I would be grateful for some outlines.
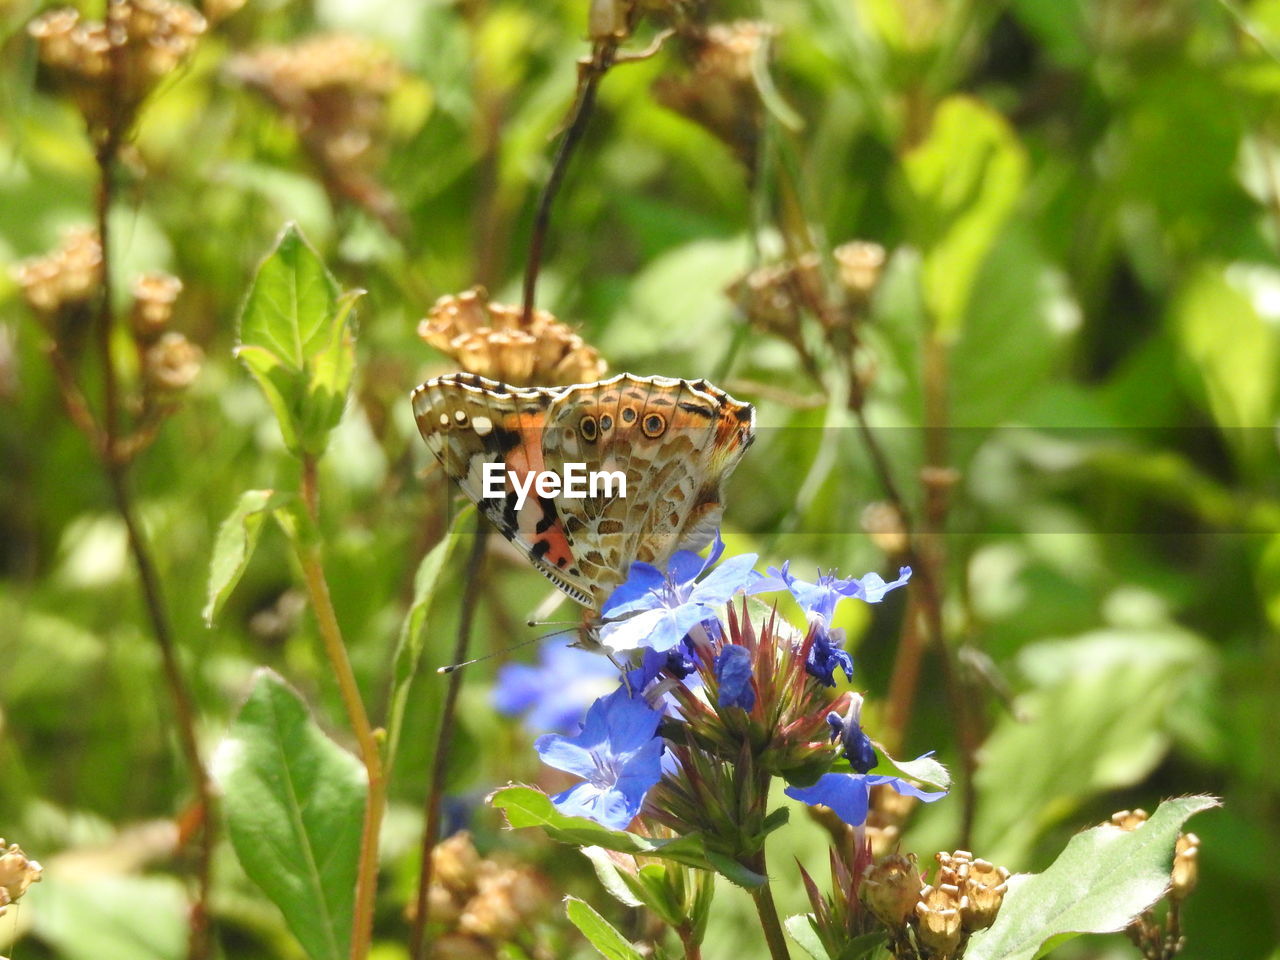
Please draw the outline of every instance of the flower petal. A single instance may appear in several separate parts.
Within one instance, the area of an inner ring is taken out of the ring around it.
[[[718,705],[722,707],[738,707],[749,712],[755,704],[756,696],[753,685],[752,658],[751,653],[746,647],[739,645],[729,645],[724,648],[715,661],[715,671],[719,687]]]
[[[811,805],[827,806],[849,825],[857,827],[865,822],[868,808],[868,778],[853,774],[825,774],[813,786],[805,788],[787,787],[784,792],[790,797]]]
[[[601,617],[606,618],[621,616],[639,610],[651,609],[659,603],[659,591],[666,579],[662,571],[647,563],[635,562],[631,567],[626,580],[616,588],[605,603],[601,611]]]
[[[596,764],[590,752],[569,738],[556,734],[548,734],[540,737],[535,741],[534,748],[544,764],[579,776],[586,777],[594,775],[596,771]]]
[[[710,573],[705,579],[696,585],[689,599],[698,602],[717,605],[725,602],[736,593],[756,581],[757,575],[752,569],[757,559],[757,554],[741,554],[727,560]]]
[[[868,775],[864,778],[869,786],[887,784],[891,786],[900,794],[916,797],[925,802],[933,802],[947,795],[947,791],[928,791],[916,786],[908,781],[901,778],[885,775]]]

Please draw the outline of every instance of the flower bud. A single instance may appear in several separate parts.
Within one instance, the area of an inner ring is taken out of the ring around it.
[[[201,368],[203,354],[199,347],[189,341],[182,334],[172,331],[165,334],[145,352],[143,363],[143,373],[148,386],[159,392],[174,394],[184,391],[194,382]]]
[[[1008,872],[1006,868],[994,865],[980,858],[966,865],[966,875],[962,889],[967,903],[962,912],[963,925],[968,932],[988,928],[994,922],[1007,889]]]
[[[1194,833],[1180,834],[1176,844],[1172,872],[1172,884],[1169,896],[1175,901],[1185,900],[1194,890],[1198,879],[1198,855],[1199,839]]]
[[[895,854],[881,859],[869,865],[864,873],[858,896],[871,912],[889,928],[899,930],[907,924],[914,912],[924,886],[913,855],[901,855]]]
[[[962,930],[962,912],[966,905],[961,891],[953,885],[943,884],[924,887],[915,906],[917,929],[917,938],[926,956],[934,960],[949,960],[954,956],[961,942]]]
[[[184,286],[178,278],[162,273],[142,274],[135,279],[133,286],[133,302],[130,317],[131,326],[135,337],[141,342],[150,343],[163,333],[171,321],[174,302]]]

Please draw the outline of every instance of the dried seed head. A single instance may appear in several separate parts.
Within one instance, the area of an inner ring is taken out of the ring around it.
[[[40,61],[56,87],[66,92],[79,108],[95,138],[113,135],[118,140],[128,129],[139,105],[160,79],[166,77],[189,57],[206,26],[204,18],[192,8],[172,0],[118,0],[107,5],[108,21],[82,21],[77,10],[61,9],[42,14],[28,25],[28,33],[36,40]]]
[[[133,300],[130,316],[131,325],[134,335],[140,342],[150,343],[166,330],[172,319],[174,304],[184,285],[178,278],[159,272],[139,275],[134,281],[132,290]]]
[[[839,280],[849,298],[856,303],[865,303],[879,281],[886,257],[885,248],[873,242],[851,241],[835,248],[833,256],[837,266]]]
[[[739,159],[748,166],[754,163],[761,127],[761,99],[756,84],[756,70],[767,62],[770,44],[778,29],[771,24],[749,21],[713,25],[694,39],[689,73],[683,76],[664,76],[653,85],[654,96],[664,106],[691,119],[733,148]]]
[[[42,318],[49,318],[66,310],[88,304],[99,291],[102,277],[102,254],[96,231],[84,228],[75,228],[65,232],[61,244],[47,255],[21,262],[13,269],[13,275],[22,290],[23,296],[31,309]]]
[[[953,852],[939,852],[935,854],[935,858],[939,865],[938,883],[961,886],[967,876],[969,867],[974,859],[971,852],[963,850],[958,850]]]
[[[1139,808],[1132,810],[1122,810],[1113,814],[1110,821],[1112,825],[1116,826],[1126,831],[1133,831],[1147,821],[1148,815],[1145,810]]]
[[[493,960],[496,955],[491,946],[472,937],[460,934],[446,934],[432,943],[432,954],[442,960]]]
[[[607,369],[599,354],[567,326],[545,311],[537,310],[526,324],[520,307],[491,303],[482,287],[464,293],[440,298],[418,328],[419,336],[436,349],[448,355],[465,371],[519,386],[553,386],[589,382],[600,379]]]
[[[477,888],[482,861],[472,842],[470,832],[460,831],[441,842],[432,849],[433,873],[438,881],[454,893],[470,896]]]
[[[794,343],[800,336],[800,321],[805,308],[821,300],[823,286],[820,261],[816,253],[803,254],[797,261],[787,261],[758,268],[746,274],[729,287],[727,293],[740,307],[750,322],[761,330],[778,335]]]
[[[4,913],[5,906],[18,900],[24,895],[31,884],[38,882],[42,879],[42,867],[38,862],[28,858],[16,843],[4,848],[4,840],[0,837],[0,849],[5,850],[0,856],[0,916]]]
[[[912,917],[920,897],[923,885],[914,855],[890,855],[870,864],[865,871],[859,889],[859,897],[871,912],[889,928],[900,931]]]
[[[458,920],[458,928],[460,932],[500,942],[508,940],[545,904],[545,897],[541,896],[532,874],[520,869],[503,869],[487,873],[481,877],[477,893],[467,904]]]
[[[949,960],[956,955],[962,937],[962,912],[966,905],[964,896],[956,886],[945,884],[923,887],[915,909],[918,940],[926,956],[934,960]]]
[[[182,334],[171,331],[162,335],[144,354],[143,372],[147,385],[158,393],[167,394],[177,394],[187,389],[194,381],[198,375],[202,364],[203,354],[199,347],[189,341]]]
[[[1007,889],[1008,872],[1006,868],[994,865],[984,860],[979,859],[966,864],[966,875],[961,888],[965,896],[966,904],[962,912],[964,927],[968,932],[987,928],[994,922]]]
[[[1180,834],[1176,844],[1172,872],[1172,882],[1170,897],[1176,901],[1184,900],[1194,891],[1198,878],[1198,857],[1199,839],[1194,833]]]
[[[893,504],[883,501],[875,501],[868,504],[862,512],[860,519],[862,528],[870,537],[875,545],[891,557],[902,555],[909,546],[907,531],[900,512]]]

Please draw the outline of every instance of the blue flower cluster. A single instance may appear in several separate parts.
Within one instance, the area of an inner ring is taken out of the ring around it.
[[[496,703],[504,713],[524,713],[530,726],[562,732],[541,736],[534,744],[544,763],[582,778],[580,782],[551,799],[562,814],[583,816],[614,829],[624,829],[639,812],[649,789],[661,780],[664,770],[664,742],[657,732],[664,712],[646,700],[645,691],[660,673],[683,679],[698,671],[700,637],[722,639],[721,610],[736,595],[788,591],[801,606],[809,622],[805,671],[820,684],[834,687],[837,668],[851,678],[853,666],[840,631],[830,628],[838,603],[846,598],[875,603],[911,578],[906,566],[891,583],[872,572],[859,579],[820,574],[814,583],[792,576],[787,563],[763,576],[754,570],[756,554],[744,554],[719,563],[725,547],[718,534],[706,559],[689,551],[677,551],[664,569],[638,562],[602,609],[598,638],[607,651],[640,657],[622,685],[591,703],[577,735],[565,736],[580,720],[586,694],[618,679],[605,658],[561,647],[544,648],[539,667],[507,666],[500,675]],[[870,741],[861,730],[855,708],[848,715],[828,714],[832,737],[853,773],[826,773],[812,787],[788,788],[786,794],[805,803],[826,805],[855,826],[866,819],[869,787],[880,783],[929,802],[944,794],[921,789],[898,777],[869,775],[878,760]],[[717,706],[752,712],[757,702],[752,649],[726,641],[713,661],[702,661],[715,672]]]

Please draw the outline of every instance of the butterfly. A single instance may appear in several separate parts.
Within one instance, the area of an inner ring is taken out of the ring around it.
[[[712,540],[721,522],[724,483],[754,439],[754,409],[706,381],[622,374],[596,382],[560,387],[514,387],[468,373],[454,373],[427,381],[411,394],[418,430],[445,471],[530,563],[570,598],[597,612],[638,560],[660,566],[678,549],[700,549]],[[624,481],[597,485],[583,496],[534,484],[534,477],[548,472],[563,478],[569,465]]]

